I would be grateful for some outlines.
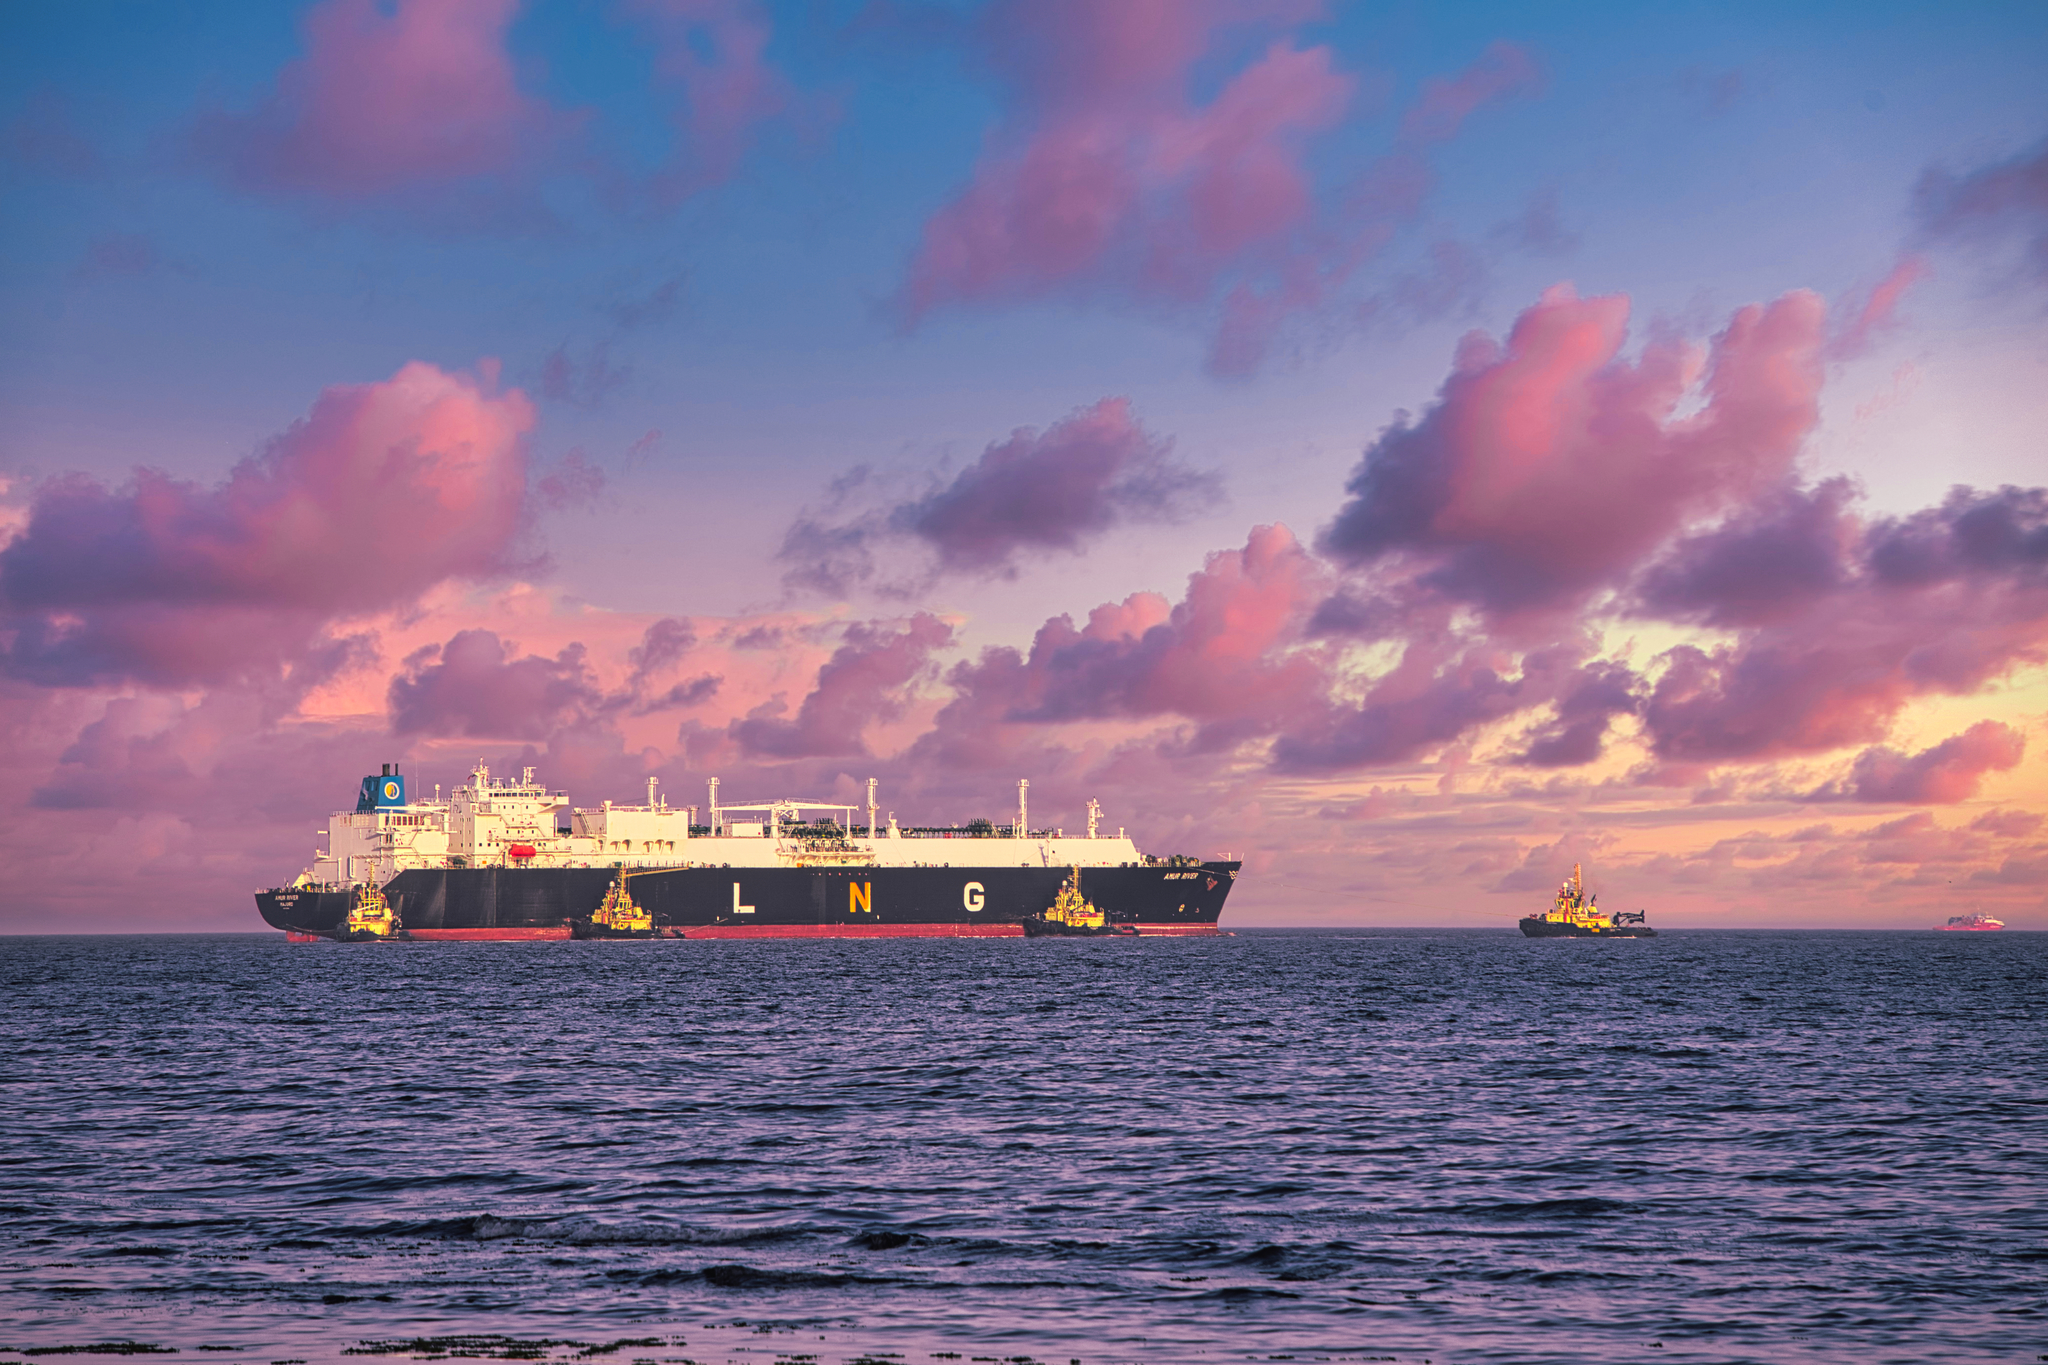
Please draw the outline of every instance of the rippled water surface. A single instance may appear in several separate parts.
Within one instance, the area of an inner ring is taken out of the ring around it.
[[[1653,942],[1528,941],[1507,932],[1273,932],[1198,939],[288,945],[278,936],[0,939],[0,1360],[126,1341],[211,1360],[360,1362],[451,1355],[605,1362],[1085,1361],[2030,1361],[2048,1350],[2044,1128],[2048,1128],[2048,934],[1671,933]]]

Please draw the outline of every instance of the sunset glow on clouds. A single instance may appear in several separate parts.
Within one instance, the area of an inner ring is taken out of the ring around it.
[[[1953,40],[1956,89],[1885,101],[1823,61],[1699,102],[1701,47],[1739,66],[1751,39],[1733,22],[1628,55],[1557,16],[1487,31],[1469,17],[1422,40],[1291,2],[856,7],[843,14],[725,0],[576,5],[325,1],[245,36],[220,74],[162,33],[143,101],[102,99],[145,53],[90,54],[84,24],[44,18],[26,45],[51,73],[0,113],[15,196],[0,523],[0,697],[8,930],[249,927],[249,891],[296,873],[326,816],[379,761],[449,786],[476,760],[531,766],[582,803],[635,798],[651,774],[674,802],[793,795],[851,800],[871,775],[906,824],[995,815],[1027,776],[1035,815],[1073,829],[1093,796],[1149,850],[1245,856],[1234,923],[1506,924],[1581,859],[1609,892],[1671,924],[1923,926],[1974,909],[2048,929],[2048,506],[2039,391],[1929,379],[1874,403],[1871,375],[2043,372],[2046,101],[2020,78],[2039,33]],[[1842,169],[1777,156],[1808,116],[1843,139],[1884,110],[1855,200],[1839,204]],[[1644,94],[1655,63],[1668,145],[1638,141],[1601,110]],[[1908,73],[1925,54],[1876,48],[1864,59]]]

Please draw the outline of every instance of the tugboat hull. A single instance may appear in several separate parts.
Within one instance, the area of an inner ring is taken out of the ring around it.
[[[1076,926],[1032,916],[1021,921],[1025,937],[1072,937],[1139,936],[1141,930],[1134,924],[1119,925]]]
[[[570,924],[570,936],[577,940],[589,940],[610,939],[629,940],[633,939],[644,940],[657,937],[654,929],[619,929],[585,920],[572,920]]]
[[[1525,936],[1536,938],[1574,937],[1589,938],[1655,938],[1658,932],[1645,925],[1603,926],[1585,926],[1573,923],[1550,921],[1538,915],[1519,920],[1521,931]]]

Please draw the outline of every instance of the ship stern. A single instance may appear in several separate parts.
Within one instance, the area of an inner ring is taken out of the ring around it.
[[[342,932],[352,900],[352,892],[347,890],[332,891],[283,886],[255,893],[258,911],[267,924],[286,933],[296,942],[308,937],[335,938]]]

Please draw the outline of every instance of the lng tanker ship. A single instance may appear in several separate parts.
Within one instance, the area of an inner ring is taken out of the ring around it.
[[[1085,838],[1028,826],[1028,782],[1020,782],[1016,823],[917,828],[878,823],[874,780],[868,783],[865,831],[849,804],[789,799],[721,804],[713,777],[704,824],[695,807],[671,807],[650,777],[645,805],[571,806],[566,792],[547,789],[527,767],[517,781],[499,781],[480,763],[448,799],[411,800],[395,764],[364,780],[354,809],[332,814],[313,864],[292,883],[255,894],[264,921],[295,939],[551,939],[630,936],[719,937],[1018,936],[1054,908],[1063,887],[1074,881],[1109,925],[1137,934],[1212,935],[1241,863],[1143,855],[1123,832],[1101,833],[1099,804],[1091,800]]]

